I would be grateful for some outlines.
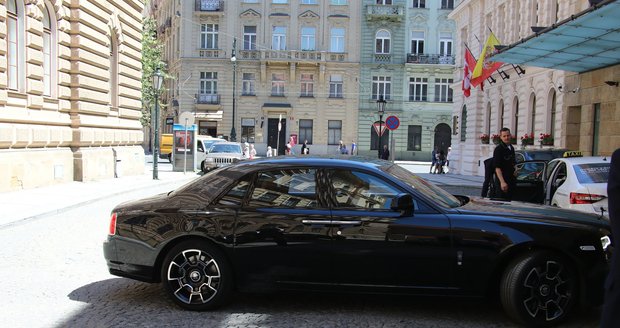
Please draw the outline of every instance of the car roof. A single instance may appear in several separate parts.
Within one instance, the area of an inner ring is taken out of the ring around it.
[[[266,157],[248,161],[239,162],[237,165],[259,165],[296,166],[317,166],[328,167],[332,166],[357,168],[376,169],[381,166],[392,165],[392,163],[387,161],[361,156],[333,155],[287,155],[289,156]]]
[[[560,160],[567,163],[567,164],[576,165],[580,164],[597,163],[610,163],[610,159],[608,157],[592,156],[587,156],[585,157],[579,157],[561,158],[553,159],[556,160]]]

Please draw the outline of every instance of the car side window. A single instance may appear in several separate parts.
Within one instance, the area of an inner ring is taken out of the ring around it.
[[[515,159],[516,163],[519,163],[525,161],[525,159],[524,155],[520,153],[516,153],[515,155]]]
[[[336,206],[340,208],[386,209],[389,210],[393,199],[396,198],[401,191],[384,181],[380,178],[363,172],[342,169],[340,170],[333,170],[328,173],[329,179],[335,194],[335,198]]]
[[[251,178],[252,174],[248,174],[237,181],[228,192],[217,201],[217,205],[221,205],[232,206],[236,205],[239,206],[242,204],[251,183]]]
[[[517,164],[517,173],[516,180],[522,182],[536,182],[542,180],[542,173],[545,166],[545,162],[526,162]]]
[[[248,205],[251,207],[278,207],[301,208],[314,208],[318,207],[316,188],[316,170],[312,169],[286,169],[267,171],[258,173],[252,194]]]
[[[561,161],[558,160],[554,161],[550,161],[548,164],[546,171],[545,181],[549,181],[550,178],[552,173],[553,173],[555,168],[560,162]]]
[[[201,140],[198,140],[197,145],[197,150],[200,152],[204,152],[204,149],[203,144]]]

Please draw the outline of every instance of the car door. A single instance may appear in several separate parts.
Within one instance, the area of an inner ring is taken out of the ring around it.
[[[513,200],[542,204],[545,198],[544,181],[544,172],[546,165],[546,161],[538,160],[531,161],[527,161],[516,164],[516,188],[513,194]]]
[[[236,270],[246,276],[244,282],[255,286],[268,284],[266,287],[286,287],[308,283],[319,284],[332,282],[331,254],[330,211],[317,187],[318,171],[312,168],[284,168],[263,170],[256,173],[247,200],[238,212],[235,230],[235,260],[237,264]]]
[[[346,286],[354,285],[397,292],[418,288],[444,287],[453,285],[450,229],[447,217],[414,197],[414,215],[404,215],[390,208],[393,200],[407,191],[385,177],[362,171],[343,169],[326,169],[326,175],[330,188],[334,242],[334,270],[339,284]]]

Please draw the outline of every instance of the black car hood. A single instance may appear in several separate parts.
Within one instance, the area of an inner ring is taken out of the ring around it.
[[[548,222],[585,224],[601,227],[609,228],[609,221],[598,215],[586,213],[549,206],[535,204],[515,201],[508,202],[508,201],[493,200],[476,197],[470,197],[470,201],[466,204],[458,208],[459,212],[463,214],[468,214],[490,216],[498,216]]]
[[[168,197],[168,193],[159,194],[145,198],[124,202],[120,204],[115,207],[114,212],[124,212],[136,210],[152,210],[160,208],[164,204],[165,204]]]

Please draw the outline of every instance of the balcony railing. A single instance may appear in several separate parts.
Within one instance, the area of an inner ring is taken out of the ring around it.
[[[302,62],[315,62],[336,61],[343,62],[347,60],[347,53],[337,53],[322,51],[311,51],[289,50],[238,50],[240,60],[264,60],[279,61]]]
[[[391,54],[374,54],[374,62],[381,63],[390,63],[391,61]]]
[[[196,99],[196,103],[199,104],[213,104],[215,105],[220,104],[220,95],[218,94],[197,94],[195,95]]]
[[[223,54],[224,56],[224,51],[219,49],[199,49],[199,57],[204,58],[222,58]]]
[[[385,19],[395,21],[401,21],[404,16],[404,7],[396,5],[368,5],[366,15],[367,20],[378,19]]]
[[[212,11],[223,11],[224,1],[220,0],[195,0],[195,11],[207,12]]]
[[[455,57],[451,55],[427,54],[413,54],[409,53],[407,56],[407,63],[418,64],[434,64],[455,65]]]

